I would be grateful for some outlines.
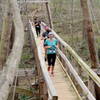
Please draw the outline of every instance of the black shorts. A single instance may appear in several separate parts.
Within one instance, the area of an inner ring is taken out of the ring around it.
[[[45,43],[46,39],[44,39],[44,44],[43,45],[44,47],[48,45],[46,44]]]
[[[37,36],[39,36],[41,32],[41,28],[39,28],[35,27]]]
[[[55,66],[56,56],[56,54],[47,54],[48,66]]]

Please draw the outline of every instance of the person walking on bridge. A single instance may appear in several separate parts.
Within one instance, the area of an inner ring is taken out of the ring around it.
[[[54,75],[54,69],[56,58],[57,49],[58,45],[58,41],[54,38],[54,36],[53,32],[50,32],[48,36],[50,37],[45,41],[44,45],[45,44],[46,53],[47,53],[48,67],[48,71],[51,72],[52,75]]]
[[[51,30],[47,25],[45,28],[45,32],[43,32],[42,36],[42,40],[44,40],[43,47],[44,45],[45,55],[45,62],[47,59],[45,46],[45,41],[50,37],[48,36],[51,31]]]
[[[40,36],[41,30],[41,24],[40,26],[41,22],[36,19],[38,18],[34,19],[34,23],[36,31],[37,37]]]
[[[45,43],[46,39],[48,39],[48,36],[51,31],[51,30],[47,25],[45,28],[45,32],[42,33],[42,38],[44,41]]]

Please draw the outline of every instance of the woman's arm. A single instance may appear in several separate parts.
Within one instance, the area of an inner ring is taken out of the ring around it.
[[[45,46],[45,49],[51,48],[51,46]]]
[[[37,23],[35,23],[35,26],[39,24]]]
[[[56,48],[59,48],[59,43],[57,39],[56,44]]]

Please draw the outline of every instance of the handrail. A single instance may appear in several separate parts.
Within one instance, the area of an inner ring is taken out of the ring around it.
[[[64,61],[68,68],[71,74],[72,76],[73,74],[73,76],[81,88],[88,99],[89,100],[97,100],[95,98],[86,86],[82,80],[79,76],[76,71],[71,64],[67,58],[62,51],[58,48],[59,49],[57,49],[59,54]],[[42,26],[42,28],[43,28],[43,27]],[[65,68],[66,68],[66,67],[65,66]]]
[[[32,25],[32,24],[29,20],[30,26],[31,24],[32,33],[33,37],[31,38],[35,38],[34,39],[36,46],[39,60],[42,73],[45,81],[50,94],[52,98],[52,100],[58,100],[58,97],[55,89],[51,79],[48,72],[45,64],[44,57],[42,55],[42,51],[41,47],[38,46],[36,36],[37,38],[36,33],[36,32]]]
[[[55,36],[59,41],[67,50],[74,58],[77,62],[87,73],[93,80],[98,86],[99,88],[100,86],[100,79],[96,73],[84,62],[72,48],[63,40],[58,36],[54,30],[51,31],[53,32]],[[41,23],[41,24],[43,27],[47,25],[46,24],[42,22]]]
[[[95,98],[86,86],[82,80],[79,76],[76,71],[71,64],[68,59],[59,48],[58,51],[58,52],[62,58],[65,62],[72,75],[73,75],[75,79],[82,89],[85,95],[87,96],[88,100],[97,100]]]

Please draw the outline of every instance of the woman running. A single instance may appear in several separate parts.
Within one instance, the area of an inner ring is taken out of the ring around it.
[[[54,38],[54,36],[52,32],[49,33],[49,37],[45,42],[45,46],[47,55],[48,65],[48,71],[51,72],[52,75],[54,75],[54,69],[56,58],[57,49],[58,45],[58,41]]]

